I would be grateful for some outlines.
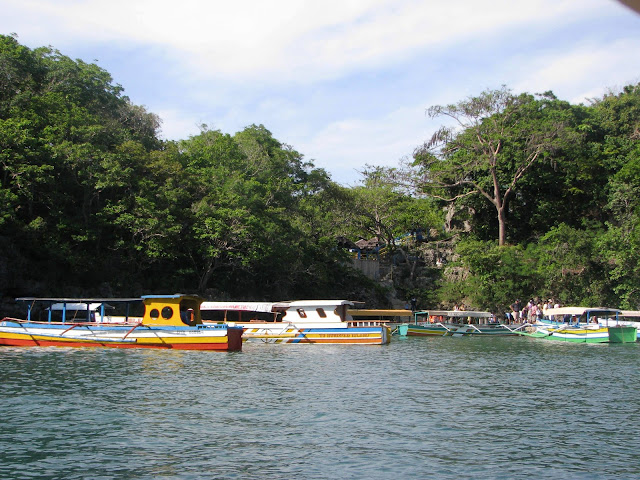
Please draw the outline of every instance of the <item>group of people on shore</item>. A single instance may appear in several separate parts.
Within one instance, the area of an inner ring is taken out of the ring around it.
[[[547,316],[547,310],[553,308],[559,308],[560,304],[552,299],[544,300],[537,298],[532,298],[525,304],[518,298],[510,305],[511,311],[505,313],[506,321],[507,324],[533,322]],[[415,297],[405,305],[405,309],[410,309],[415,312],[417,309],[417,303]],[[453,311],[466,311],[468,307],[463,303],[456,303],[453,308]],[[498,322],[498,315],[494,315],[493,322]]]
[[[551,308],[557,308],[560,306],[558,302],[554,302],[552,298],[544,301],[531,298],[524,306],[519,298],[511,306],[511,312],[506,312],[506,318],[508,323],[516,323],[533,322],[546,316],[546,311]]]

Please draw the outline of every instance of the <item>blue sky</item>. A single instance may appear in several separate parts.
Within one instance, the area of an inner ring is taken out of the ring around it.
[[[516,93],[552,91],[560,98],[577,104],[640,81],[640,16],[615,0],[270,0],[203,1],[199,0],[0,0],[0,34],[17,34],[19,42],[32,48],[50,45],[70,57],[96,63],[109,72],[133,102],[161,117],[163,138],[180,140],[199,133],[201,123],[230,135],[252,124],[263,124],[279,140],[293,147],[318,167],[325,168],[336,182],[352,186],[360,180],[359,172],[366,164],[396,166],[434,132],[443,120],[430,120],[424,113],[432,105],[452,103],[505,84]]]

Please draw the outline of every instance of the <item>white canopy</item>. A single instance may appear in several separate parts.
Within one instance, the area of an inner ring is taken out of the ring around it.
[[[203,302],[200,306],[200,311],[208,311],[212,310],[217,311],[240,311],[273,313],[274,311],[286,309],[289,305],[286,303],[272,303],[250,302]]]
[[[581,316],[587,313],[592,314],[610,314],[623,313],[619,310],[611,308],[599,307],[594,308],[584,307],[560,307],[558,308],[550,308],[545,311],[545,315],[549,316],[564,315]]]
[[[420,311],[415,313],[432,316],[457,317],[461,317],[465,318],[469,317],[476,318],[490,318],[494,316],[491,312],[477,311],[455,310],[454,311],[432,310],[425,311]]]
[[[67,310],[68,311],[85,311],[88,309],[91,311],[97,311],[101,307],[102,303],[53,303],[49,308],[50,310],[57,311]],[[105,307],[109,307],[106,304]]]

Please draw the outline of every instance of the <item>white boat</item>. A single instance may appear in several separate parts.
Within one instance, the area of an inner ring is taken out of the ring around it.
[[[346,300],[303,300],[297,301],[273,303],[255,302],[202,302],[201,311],[205,322],[223,321],[240,326],[244,329],[243,340],[282,343],[325,344],[388,344],[390,340],[390,329],[383,321],[373,320],[356,320],[348,312],[354,303]]]

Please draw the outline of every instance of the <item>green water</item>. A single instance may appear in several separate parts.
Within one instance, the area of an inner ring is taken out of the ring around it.
[[[301,478],[325,479],[484,478],[622,479],[639,477],[640,377],[639,344],[593,345],[547,342],[526,338],[395,338],[389,346],[340,346],[247,344],[239,353],[47,348],[0,348],[2,414],[0,420],[0,479],[114,479]]]

